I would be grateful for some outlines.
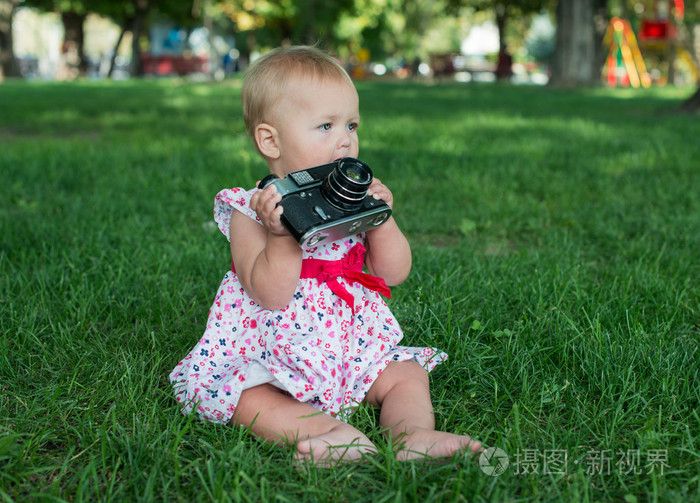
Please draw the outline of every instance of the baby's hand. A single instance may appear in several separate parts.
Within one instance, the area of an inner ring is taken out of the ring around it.
[[[393,206],[393,195],[391,191],[378,179],[374,178],[371,183],[369,189],[368,187],[367,195],[373,198],[379,200],[383,200],[391,209]]]
[[[282,223],[280,218],[283,211],[282,206],[277,206],[281,200],[282,196],[278,193],[273,183],[263,190],[260,190],[254,193],[250,202],[250,207],[257,213],[258,217],[266,229],[272,233],[278,235],[289,235],[289,233]]]

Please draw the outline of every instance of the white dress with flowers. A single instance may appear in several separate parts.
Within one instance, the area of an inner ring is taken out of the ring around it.
[[[268,310],[255,303],[243,289],[235,272],[229,270],[222,280],[210,311],[204,335],[186,357],[180,361],[169,376],[184,413],[197,412],[204,420],[227,424],[231,419],[243,389],[268,382],[284,390],[301,402],[306,402],[320,410],[344,419],[354,406],[363,400],[373,382],[391,361],[415,360],[429,371],[446,359],[446,355],[434,348],[398,346],[404,334],[378,291],[345,274],[323,281],[315,277],[301,278],[289,305],[280,310]],[[256,213],[249,207],[250,199],[257,189],[246,191],[240,188],[222,190],[215,198],[214,218],[220,229],[229,238],[229,222],[234,209],[258,221]],[[336,261],[362,260],[364,234],[358,234],[333,242],[323,243],[304,252],[303,258]],[[377,279],[368,275],[353,273],[357,275]]]

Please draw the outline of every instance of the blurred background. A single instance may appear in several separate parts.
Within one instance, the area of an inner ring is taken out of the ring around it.
[[[268,49],[285,44],[318,44],[341,60],[355,79],[454,79],[460,81],[505,81],[522,84],[592,85],[602,83],[615,86],[688,85],[697,83],[700,49],[700,1],[664,0],[508,0],[21,0],[0,0],[0,78],[56,80],[178,76],[204,80],[232,78]]]

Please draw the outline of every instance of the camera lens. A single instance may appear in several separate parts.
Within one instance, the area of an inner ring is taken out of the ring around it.
[[[359,182],[362,180],[362,176],[363,174],[356,166],[352,166],[347,169],[347,176],[354,181]]]
[[[367,190],[373,178],[371,170],[365,163],[353,158],[345,158],[338,161],[336,167],[328,176],[324,182],[322,192],[329,203],[338,208],[344,210],[351,210],[357,208],[362,202],[366,196]]]

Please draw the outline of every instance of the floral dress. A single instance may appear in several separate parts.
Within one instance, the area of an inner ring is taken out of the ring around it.
[[[344,420],[356,405],[364,399],[372,384],[391,361],[415,360],[429,371],[448,357],[434,348],[398,346],[404,334],[379,292],[390,294],[382,280],[361,272],[364,256],[363,233],[322,244],[304,251],[301,276],[291,302],[284,309],[268,310],[255,303],[243,289],[233,267],[223,278],[210,311],[204,335],[190,352],[179,362],[169,376],[184,414],[196,411],[204,420],[227,424],[231,419],[243,390],[264,383],[270,383],[284,390],[298,400]],[[220,229],[229,238],[229,223],[234,209],[260,222],[248,203],[256,190],[234,188],[221,191],[215,198],[214,218]]]

